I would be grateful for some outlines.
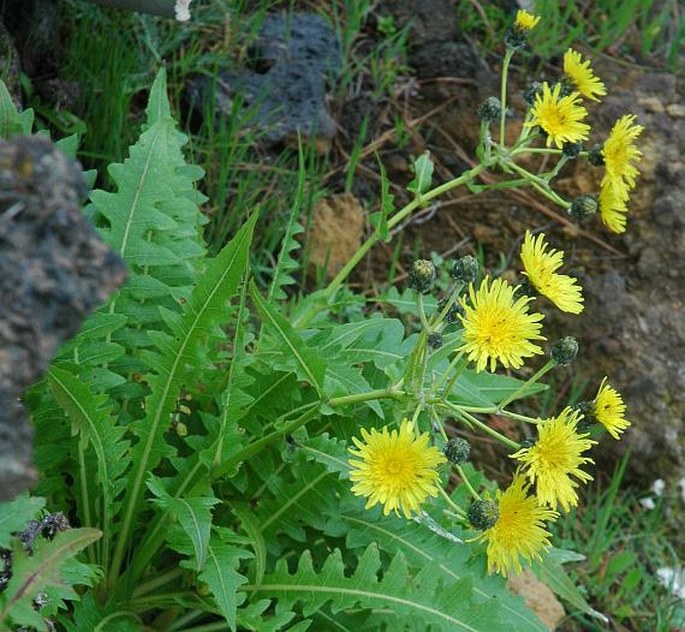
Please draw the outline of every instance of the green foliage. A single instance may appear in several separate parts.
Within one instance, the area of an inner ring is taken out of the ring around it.
[[[85,322],[79,334],[61,350],[46,376],[25,398],[37,430],[36,461],[47,506],[64,509],[75,528],[59,535],[16,566],[12,587],[0,595],[5,604],[22,604],[17,622],[56,616],[57,606],[28,611],[29,592],[16,587],[46,585],[56,605],[75,598],[74,585],[84,586],[80,601],[58,616],[65,629],[139,630],[152,621],[157,629],[324,629],[332,624],[363,629],[495,630],[506,624],[518,631],[541,631],[541,624],[497,577],[487,576],[485,548],[465,543],[470,536],[460,506],[476,488],[489,495],[492,486],[470,470],[470,481],[451,493],[427,499],[413,522],[364,509],[365,500],[350,491],[349,447],[362,430],[384,425],[393,430],[404,417],[414,419],[432,450],[442,447],[453,424],[491,429],[474,415],[511,414],[502,403],[537,393],[544,385],[507,376],[476,373],[457,351],[463,339],[460,325],[447,321],[435,298],[400,296],[386,302],[397,310],[395,316],[374,313],[364,297],[333,284],[309,296],[287,296],[299,267],[294,258],[306,181],[302,150],[296,195],[269,288],[262,290],[251,272],[250,253],[260,214],[255,211],[215,252],[203,243],[203,196],[195,189],[203,170],[188,164],[183,151],[188,138],[178,131],[167,96],[166,75],[162,69],[151,86],[145,124],[124,162],[108,167],[114,191],[94,190],[87,211],[104,239],[128,263],[129,279],[125,286]],[[415,200],[395,213],[386,181],[375,239],[389,238],[392,227],[420,203],[421,195],[433,196],[431,160],[426,154],[416,161]],[[6,528],[16,530],[43,502],[22,498],[7,511]],[[428,331],[443,336],[440,349],[427,345]],[[454,284],[444,289],[453,303],[464,287]],[[451,474],[445,465],[437,472],[441,485]],[[72,558],[83,548],[88,564]]]
[[[40,628],[44,627],[43,615],[56,614],[58,606],[64,607],[64,600],[73,600],[79,598],[71,586],[82,584],[93,584],[93,570],[87,565],[69,566],[70,576],[66,578],[67,563],[80,551],[100,538],[102,534],[98,529],[80,528],[58,533],[52,541],[38,543],[30,555],[19,541],[15,540],[12,549],[12,576],[5,590],[0,595],[0,624],[7,621],[17,625],[26,625]],[[41,613],[35,608],[34,600],[41,591],[47,596],[48,606]]]
[[[430,152],[425,152],[414,161],[413,168],[415,175],[414,179],[407,185],[407,189],[415,194],[418,199],[422,194],[428,191],[431,187],[432,178],[434,169],[434,164],[430,157]]]
[[[278,598],[279,609],[300,607],[302,616],[306,618],[328,606],[333,615],[358,608],[374,610],[373,629],[398,629],[407,626],[412,629],[461,630],[495,630],[502,625],[490,603],[475,605],[471,603],[472,587],[468,582],[457,582],[449,586],[442,586],[430,567],[426,566],[420,573],[412,577],[408,570],[406,560],[401,553],[394,556],[388,566],[383,565],[382,579],[378,579],[381,563],[379,549],[372,544],[359,556],[356,568],[351,575],[346,574],[341,552],[337,549],[327,557],[319,571],[315,570],[312,555],[307,550],[300,556],[295,573],[291,573],[285,560],[279,561],[273,573],[267,574],[258,586],[244,588],[257,594]]]
[[[602,485],[596,484],[588,489],[583,507],[571,511],[554,527],[559,545],[578,547],[585,555],[576,554],[561,556],[557,551],[550,561],[553,566],[563,562],[570,572],[571,581],[565,580],[570,588],[579,583],[583,588],[580,597],[611,619],[630,629],[645,629],[668,632],[681,626],[684,614],[682,607],[672,593],[672,587],[666,587],[658,581],[658,568],[679,568],[680,562],[679,547],[682,547],[682,532],[679,516],[679,508],[682,501],[677,490],[658,496],[650,494],[655,506],[650,509],[640,504],[639,499],[645,496],[646,489],[630,486],[620,490],[629,457],[625,456],[617,466],[609,480]],[[568,626],[571,631],[599,631],[605,629],[605,625],[581,610],[574,612]]]
[[[15,134],[30,134],[33,126],[34,115],[32,109],[26,109],[20,113],[14,103],[5,83],[0,78],[0,138],[6,139]]]

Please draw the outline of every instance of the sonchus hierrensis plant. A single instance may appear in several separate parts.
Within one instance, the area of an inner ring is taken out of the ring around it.
[[[492,188],[530,187],[580,221],[596,216],[610,231],[624,232],[640,154],[636,144],[642,129],[629,112],[620,118],[604,141],[592,145],[587,112],[607,91],[587,60],[572,49],[565,52],[562,77],[532,86],[518,137],[507,143],[507,84],[510,62],[540,18],[520,10],[506,37],[500,92],[479,107],[480,135],[475,166],[445,184],[432,186],[433,165],[427,153],[416,160],[411,202],[396,210],[383,167],[379,210],[371,215],[372,233],[326,288],[303,297],[284,290],[294,282],[305,176],[301,175],[281,249],[268,283],[258,286],[250,275],[249,254],[258,208],[216,257],[209,257],[202,238],[204,197],[196,189],[203,169],[186,164],[183,153],[187,138],[178,131],[167,101],[164,71],[151,88],[145,127],[125,162],[109,166],[116,191],[92,191],[87,211],[104,238],[129,264],[129,281],[60,352],[45,377],[24,397],[37,431],[36,464],[41,478],[34,494],[0,506],[0,626],[79,631],[347,630],[544,631],[546,626],[506,586],[504,578],[530,564],[575,608],[592,611],[559,565],[569,555],[555,550],[549,524],[578,503],[580,487],[592,478],[593,453],[604,431],[615,441],[630,426],[621,394],[602,375],[593,399],[542,418],[525,416],[513,403],[542,391],[544,375],[573,361],[579,347],[572,337],[549,343],[540,304],[583,318],[583,289],[548,236],[529,229],[521,239],[519,284],[486,275],[474,257],[459,257],[437,297],[435,265],[426,259],[413,263],[406,292],[387,296],[404,320],[364,308],[366,299],[345,287],[345,281],[367,252],[419,209],[451,189],[464,185],[476,193]],[[502,444],[512,483],[500,490],[476,469],[462,429]],[[552,187],[555,176],[571,160],[587,160],[604,172],[598,192],[568,200]],[[522,444],[488,422],[494,417],[530,427]],[[541,154],[552,167],[542,173],[528,167]],[[3,110],[19,124],[27,120],[6,100]],[[525,382],[511,375],[526,365]]]

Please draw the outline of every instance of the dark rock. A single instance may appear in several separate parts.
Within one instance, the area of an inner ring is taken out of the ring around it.
[[[22,412],[18,398],[43,372],[59,344],[74,334],[85,316],[108,297],[125,279],[125,265],[100,239],[82,213],[80,203],[86,192],[80,167],[44,138],[18,137],[10,142],[0,142],[0,500],[8,499],[30,484],[35,476],[31,466],[31,429]]]
[[[193,108],[202,112],[207,101],[213,99],[216,112],[223,117],[237,116],[244,122],[263,133],[260,137],[269,144],[275,144],[298,134],[325,139],[334,137],[336,126],[326,107],[325,100],[327,80],[341,69],[342,58],[340,45],[331,26],[323,17],[313,14],[295,13],[288,16],[273,14],[266,17],[260,29],[255,43],[248,51],[247,69],[221,69],[215,78],[202,77],[192,80],[185,98]]]

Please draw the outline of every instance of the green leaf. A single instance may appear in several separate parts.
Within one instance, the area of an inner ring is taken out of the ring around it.
[[[100,312],[125,316],[128,326],[106,336],[103,341],[119,343],[127,353],[116,366],[109,367],[129,379],[132,372],[144,372],[147,368],[141,361],[138,351],[151,347],[146,331],[167,329],[160,316],[160,307],[177,312],[181,312],[181,303],[188,298],[205,251],[201,236],[201,227],[207,220],[197,206],[204,198],[196,189],[196,182],[203,174],[202,168],[186,165],[182,150],[188,138],[179,131],[171,114],[166,91],[166,76],[164,70],[159,71],[151,89],[147,111],[147,123],[137,142],[129,150],[129,156],[124,163],[110,165],[109,172],[116,186],[116,192],[92,191],[90,212],[104,241],[122,256],[129,268],[128,282]]]
[[[387,243],[391,238],[388,227],[387,219],[394,209],[394,197],[390,192],[390,183],[384,166],[377,152],[376,157],[379,167],[381,179],[381,210],[373,213],[368,217],[377,232],[380,238]]]
[[[263,579],[265,573],[267,558],[267,547],[254,511],[249,505],[234,502],[232,508],[233,512],[240,521],[242,530],[246,533],[251,542],[254,553],[255,563],[254,583],[259,584]]]
[[[167,335],[156,331],[151,337],[160,351],[147,356],[149,364],[155,367],[155,372],[148,377],[151,393],[146,402],[147,413],[144,418],[130,425],[140,440],[132,449],[133,468],[129,478],[129,490],[122,531],[127,537],[133,526],[133,519],[142,501],[144,479],[158,464],[168,449],[164,437],[172,413],[175,409],[180,390],[184,383],[193,383],[197,378],[197,369],[204,361],[202,354],[208,343],[208,338],[212,332],[220,339],[224,339],[219,327],[228,317],[227,303],[236,293],[238,285],[245,273],[248,263],[248,254],[257,217],[255,213],[215,258],[209,262],[186,305],[182,316],[165,312],[166,323],[174,335]],[[118,561],[123,561],[123,539],[119,542]]]
[[[304,189],[307,173],[304,162],[305,161],[301,144],[298,148],[298,173],[293,202],[291,207],[288,221],[283,238],[279,255],[272,274],[272,279],[267,294],[267,301],[270,305],[279,300],[287,300],[287,295],[283,289],[286,286],[296,284],[295,280],[291,273],[299,269],[300,265],[290,254],[295,251],[300,249],[301,243],[296,239],[296,235],[303,233],[305,228],[299,223],[302,202],[304,195]]]
[[[494,406],[522,388],[516,399],[521,399],[544,391],[549,387],[544,383],[526,384],[520,380],[505,375],[495,374],[484,371],[477,373],[471,370],[465,370],[457,379],[449,395],[449,400],[461,405],[482,406]]]
[[[137,615],[124,607],[120,607],[113,598],[103,606],[96,600],[94,591],[89,591],[84,594],[79,601],[73,604],[73,612],[70,617],[63,617],[60,622],[67,632],[82,632],[89,630],[100,632],[140,632],[140,623]]]
[[[374,623],[378,622],[378,630],[384,622],[389,629],[433,629],[453,632],[461,630],[490,632],[501,629],[502,622],[497,615],[497,609],[492,607],[492,601],[479,604],[472,603],[472,587],[468,581],[459,581],[447,587],[443,586],[429,565],[413,577],[409,572],[404,555],[400,553],[394,556],[389,566],[384,569],[379,580],[381,568],[379,552],[375,545],[370,545],[363,553],[354,572],[350,574],[346,571],[340,551],[336,549],[325,561],[319,573],[314,569],[311,552],[304,551],[294,574],[289,572],[286,559],[279,560],[273,573],[266,575],[261,585],[250,585],[242,588],[259,596],[265,596],[278,600],[277,611],[290,610],[299,602],[304,618],[308,617],[328,604],[333,614],[352,609],[365,608],[374,610]]]
[[[172,497],[165,489],[160,479],[151,474],[148,479],[147,486],[156,497],[155,503],[166,511],[171,513],[180,526],[184,537],[172,537],[167,532],[167,540],[176,551],[193,556],[192,570],[200,571],[204,566],[206,559],[212,524],[212,507],[221,501],[212,496],[194,497]]]
[[[199,579],[207,585],[219,610],[226,620],[231,630],[236,630],[236,608],[244,600],[245,596],[237,593],[238,587],[246,583],[248,579],[236,570],[240,565],[240,560],[251,557],[250,553],[223,541],[218,533],[213,533],[208,547],[206,563],[199,575]]]
[[[323,383],[326,370],[326,363],[315,353],[314,349],[308,347],[292,326],[288,323],[284,317],[265,301],[253,283],[251,283],[250,292],[256,307],[269,331],[275,334],[277,341],[282,347],[280,351],[287,356],[286,361],[292,360],[299,378],[303,379],[315,387],[321,397],[324,393],[324,387]]]
[[[31,134],[33,123],[33,111],[29,109],[20,114],[14,103],[7,87],[4,81],[0,80],[0,138],[6,139],[15,134],[20,134],[27,135]]]
[[[506,629],[515,632],[545,632],[547,628],[524,604],[523,599],[510,593],[503,578],[497,575],[486,575],[485,564],[474,564],[472,547],[456,543],[416,521],[409,521],[391,516],[381,516],[380,511],[370,511],[363,509],[363,502],[346,502],[341,509],[340,517],[331,521],[327,527],[327,532],[347,535],[347,546],[351,549],[363,548],[374,542],[389,555],[404,554],[411,567],[418,570],[428,567],[446,586],[454,582],[468,580],[472,585],[474,603],[489,603],[494,610],[499,610],[501,618],[508,623]],[[468,535],[457,530],[454,535],[463,540],[468,539]]]
[[[533,565],[533,570],[539,579],[550,587],[553,592],[580,611],[586,614],[602,621],[607,624],[610,620],[604,614],[593,609],[587,602],[556,558],[555,553],[555,549],[551,549],[540,561],[536,561]]]
[[[35,610],[33,600],[39,591],[51,586],[61,586],[63,581],[61,570],[63,563],[100,538],[102,534],[99,530],[88,528],[80,528],[57,533],[53,540],[40,542],[31,557],[26,553],[20,543],[16,542],[13,551],[13,574],[3,595],[5,603],[0,614],[0,624],[9,618],[16,625],[25,625],[43,628],[44,622],[40,612]],[[78,597],[73,593],[73,599]]]
[[[413,166],[415,177],[407,186],[407,190],[415,194],[419,200],[422,194],[428,191],[431,187],[434,165],[430,157],[430,152],[426,151],[418,158],[414,161]]]
[[[13,538],[12,534],[26,529],[28,522],[33,519],[45,505],[45,499],[38,497],[31,497],[27,494],[23,494],[11,501],[0,503],[0,548],[10,548]]]
[[[119,497],[125,485],[125,472],[129,467],[128,452],[131,444],[124,437],[126,429],[115,424],[112,404],[107,396],[94,393],[89,386],[67,371],[52,365],[47,376],[48,384],[57,402],[65,413],[81,437],[84,447],[92,446],[97,458],[97,475],[96,479],[100,486],[102,519],[102,524],[112,526],[120,504]],[[111,534],[108,529],[105,534],[105,549],[108,550],[108,544]],[[100,496],[93,493],[94,498]]]

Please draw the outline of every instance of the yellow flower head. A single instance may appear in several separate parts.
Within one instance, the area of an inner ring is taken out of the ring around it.
[[[549,147],[553,142],[557,148],[562,148],[564,142],[574,143],[588,138],[590,126],[581,122],[589,113],[579,102],[580,95],[577,91],[563,97],[560,96],[562,86],[558,82],[551,91],[548,82],[543,82],[542,93],[538,93],[531,111],[533,119],[525,125],[532,126],[539,126],[548,134],[546,143]]]
[[[615,186],[608,182],[602,184],[598,200],[600,217],[603,223],[614,233],[623,233],[626,229],[628,209],[626,203],[629,197],[628,189],[625,185]]]
[[[505,367],[520,368],[523,364],[523,358],[542,353],[541,348],[530,341],[535,340],[546,340],[540,333],[543,316],[537,313],[528,314],[528,304],[532,299],[528,297],[515,298],[515,289],[502,279],[495,279],[491,284],[487,278],[482,281],[477,293],[474,289],[473,284],[469,285],[470,305],[463,296],[461,300],[465,315],[459,315],[463,328],[463,344],[456,350],[468,352],[468,360],[476,361],[476,371],[481,372],[489,362],[491,372],[495,372],[497,360]]]
[[[353,441],[359,451],[349,448],[354,458],[350,460],[350,478],[355,484],[352,488],[353,494],[368,497],[367,510],[380,502],[384,507],[383,512],[386,516],[393,510],[397,516],[400,509],[407,519],[411,518],[413,512],[419,512],[421,504],[430,496],[435,497],[439,492],[439,475],[436,468],[447,459],[438,448],[428,445],[429,437],[428,433],[415,434],[413,423],[405,419],[400,426],[399,433],[396,429],[389,433],[386,426],[379,432],[373,428],[369,431],[361,429],[363,442],[353,436]]]
[[[612,387],[606,383],[607,378],[605,377],[600,386],[597,394],[595,398],[592,412],[596,420],[601,423],[614,439],[619,439],[622,432],[632,424],[625,419],[624,415],[626,410],[626,406],[620,394]]]
[[[541,422],[538,426],[539,436],[537,443],[531,447],[522,449],[511,456],[521,461],[527,470],[526,475],[532,484],[536,485],[536,495],[539,502],[554,509],[560,504],[564,511],[577,504],[578,498],[576,491],[579,483],[571,479],[571,475],[581,481],[593,480],[591,476],[579,468],[582,464],[594,462],[589,458],[580,455],[597,442],[586,438],[587,434],[578,434],[576,429],[581,414],[566,407],[558,417]]]
[[[515,27],[523,31],[530,31],[539,23],[540,17],[532,14],[524,10],[518,10],[516,16],[515,23]]]
[[[606,90],[604,85],[600,79],[595,76],[588,60],[583,61],[580,53],[569,48],[564,55],[563,61],[564,67],[564,72],[569,78],[579,93],[585,97],[596,101],[600,101],[595,95],[603,96],[606,95]]]
[[[601,186],[610,185],[617,189],[623,187],[629,190],[635,187],[635,179],[639,173],[638,169],[631,163],[639,161],[642,154],[633,143],[643,131],[643,126],[635,124],[636,115],[624,115],[616,122],[602,148],[602,155],[604,159],[606,172]]]
[[[583,298],[581,294],[581,288],[574,277],[556,273],[557,269],[563,264],[563,252],[552,249],[547,253],[548,244],[544,242],[545,234],[541,232],[537,237],[533,237],[530,231],[526,231],[524,242],[521,249],[521,259],[523,263],[526,275],[534,288],[541,294],[547,297],[562,311],[577,314],[583,311]]]
[[[551,534],[545,529],[545,521],[557,519],[558,512],[539,505],[536,498],[527,494],[528,486],[523,477],[517,474],[509,488],[505,492],[497,491],[496,495],[498,503],[499,515],[496,523],[475,539],[479,541],[487,541],[488,569],[490,573],[498,572],[505,576],[512,571],[521,572],[521,557],[530,562],[533,558],[541,559],[540,552],[549,547]]]

